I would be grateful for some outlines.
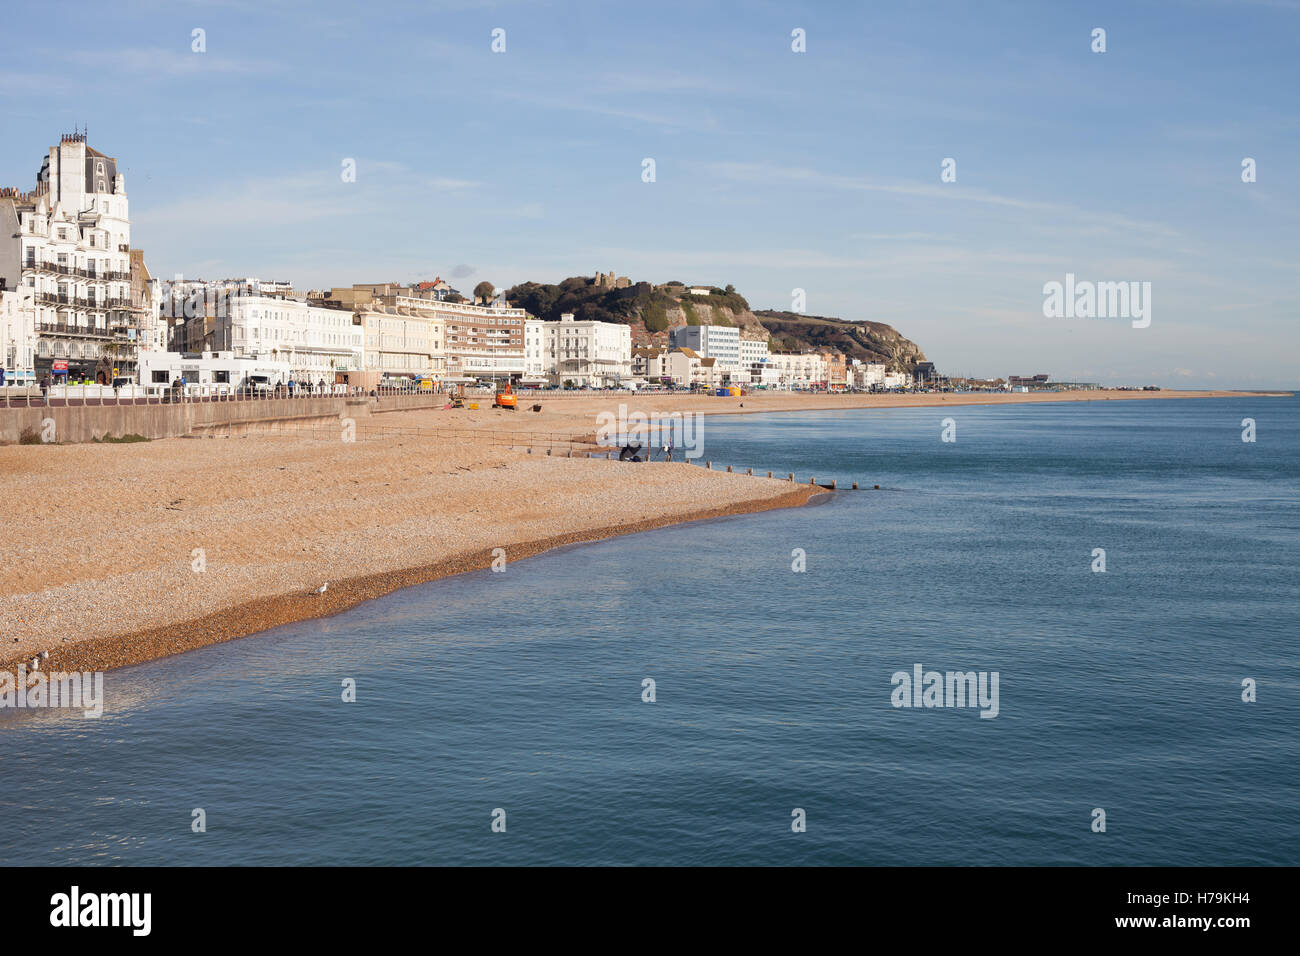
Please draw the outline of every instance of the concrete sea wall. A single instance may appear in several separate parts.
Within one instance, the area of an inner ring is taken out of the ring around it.
[[[373,400],[341,397],[303,397],[229,402],[193,402],[141,405],[36,406],[28,408],[0,408],[0,442],[17,443],[26,429],[42,439],[63,443],[80,443],[111,437],[138,435],[151,439],[227,433],[234,434],[282,428],[293,423],[316,426],[369,415]],[[409,407],[428,407],[432,404],[425,396],[396,396],[423,399],[423,406],[412,403]],[[379,402],[381,407],[393,402],[394,397],[386,397]]]

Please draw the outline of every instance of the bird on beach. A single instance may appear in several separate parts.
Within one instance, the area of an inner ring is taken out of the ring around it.
[[[314,593],[321,594],[325,593],[328,587],[328,582],[325,582],[320,588],[316,589]]]
[[[40,657],[33,657],[31,664],[31,671],[38,671],[40,666]]]

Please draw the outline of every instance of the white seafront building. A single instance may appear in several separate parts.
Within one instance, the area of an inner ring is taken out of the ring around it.
[[[349,374],[363,370],[363,333],[349,310],[315,306],[302,299],[261,294],[232,296],[224,316],[219,316],[215,328],[219,350],[231,352],[236,358],[270,359],[287,363],[295,380],[332,384],[346,382]]]
[[[616,386],[627,382],[632,376],[631,330],[627,325],[591,320],[577,321],[572,313],[564,313],[559,322],[540,322],[537,330],[541,348],[542,373],[555,385],[571,381],[577,386],[587,385],[595,387]]]
[[[177,379],[183,383],[189,393],[218,394],[262,386],[284,386],[294,379],[288,363],[244,357],[239,359],[229,352],[182,353],[171,351],[148,350],[140,353],[139,383],[151,395],[163,395]]]
[[[770,361],[771,354],[768,339],[751,339],[742,337],[739,344],[740,362],[741,366],[739,376],[740,384],[772,388],[780,386],[780,372]]]
[[[848,369],[848,380],[847,384],[854,388],[866,390],[877,387],[885,387],[885,379],[887,371],[886,365],[882,363],[865,363],[858,359],[853,359]]]
[[[351,384],[350,377],[363,371],[363,330],[351,309],[315,305],[302,298],[249,291],[247,285],[233,285],[226,281],[209,283],[177,281],[161,304],[164,317],[174,322],[171,351],[193,354],[227,354],[236,359],[285,364],[291,380],[304,383]]]
[[[690,387],[694,385],[707,385],[712,371],[703,365],[703,358],[691,348],[673,348],[658,358],[661,378],[668,378],[676,387]]]
[[[742,361],[740,329],[732,326],[710,325],[687,325],[673,328],[670,333],[670,339],[674,348],[689,348],[701,357],[715,359],[719,382],[741,379]],[[748,371],[744,377],[748,380]]]
[[[530,317],[524,320],[524,370],[521,380],[524,384],[539,385],[549,383],[545,322],[541,320]]]
[[[424,380],[443,381],[446,372],[445,339],[445,317],[421,310],[375,302],[357,309],[349,315],[358,324],[364,335],[361,361],[364,374],[358,384],[366,386],[402,384],[404,380]]]
[[[29,306],[24,298],[16,308],[30,310],[36,338],[31,363],[25,370],[37,376],[84,376],[109,381],[118,369],[123,375],[134,371],[141,338],[153,332],[151,286],[132,271],[143,269],[143,257],[131,247],[129,208],[124,177],[117,169],[116,160],[88,146],[84,132],[62,136],[59,145],[50,148],[39,171],[35,188],[25,193],[12,188],[0,189],[0,275],[9,291],[27,290],[32,298]],[[15,354],[23,350],[14,339]]]
[[[770,353],[768,363],[779,375],[780,386],[784,388],[804,388],[827,381],[828,371],[827,363],[823,354],[815,352],[785,353]]]
[[[35,377],[36,336],[34,299],[33,290],[20,287],[16,290],[8,290],[0,281],[0,369],[4,370],[4,384],[14,384],[33,381]]]

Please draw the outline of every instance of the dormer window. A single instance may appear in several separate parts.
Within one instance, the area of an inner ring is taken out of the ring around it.
[[[98,176],[103,176],[105,173],[105,167],[103,161],[97,163],[96,167],[96,171]]]

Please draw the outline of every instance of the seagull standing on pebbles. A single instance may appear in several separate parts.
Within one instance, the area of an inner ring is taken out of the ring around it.
[[[328,582],[325,582],[320,588],[316,589],[315,593],[320,594],[324,594],[328,587]]]

